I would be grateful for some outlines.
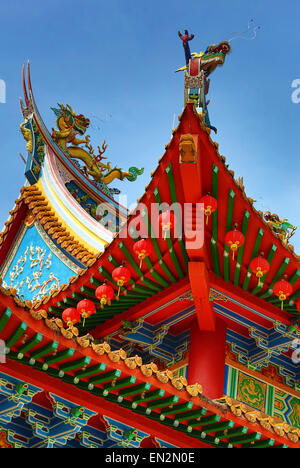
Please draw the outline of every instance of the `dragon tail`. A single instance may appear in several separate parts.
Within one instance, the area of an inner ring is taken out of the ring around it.
[[[135,167],[131,167],[128,169],[128,173],[130,174],[125,174],[125,178],[130,181],[132,182],[136,180],[138,176],[144,173],[144,168],[139,169]]]
[[[104,176],[103,176],[101,180],[106,184],[108,184],[117,178],[117,179],[122,180],[126,179],[132,182],[136,180],[138,176],[139,175],[143,174],[144,170],[144,168],[139,169],[135,167],[130,167],[127,172],[123,171],[119,168],[115,168],[113,169]]]

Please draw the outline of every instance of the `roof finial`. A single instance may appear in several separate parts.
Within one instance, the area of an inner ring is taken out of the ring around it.
[[[231,48],[229,43],[225,41],[222,42],[217,45],[209,45],[205,50],[205,52],[195,53],[196,52],[190,53],[189,41],[195,38],[193,34],[189,35],[188,30],[185,30],[185,35],[182,35],[178,30],[178,34],[183,43],[184,50],[185,54],[186,66],[180,68],[175,71],[184,71],[184,103],[193,102],[196,108],[202,108],[203,121],[205,125],[217,133],[217,129],[210,124],[210,121],[207,108],[209,101],[206,101],[206,94],[208,93],[210,81],[208,77],[216,68],[218,66],[224,63],[226,54],[230,52]]]

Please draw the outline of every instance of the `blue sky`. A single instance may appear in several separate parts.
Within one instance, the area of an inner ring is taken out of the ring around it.
[[[256,207],[264,211],[269,210],[289,219],[291,223],[300,225],[299,148],[300,106],[291,102],[292,81],[300,77],[300,44],[299,25],[300,5],[295,2],[269,0],[246,2],[242,0],[213,1],[143,0],[54,0],[41,2],[37,0],[1,2],[0,27],[0,79],[5,80],[7,88],[6,104],[0,104],[0,154],[1,159],[0,182],[0,225],[6,220],[24,182],[24,165],[19,156],[26,153],[25,143],[18,127],[22,121],[19,105],[21,91],[21,66],[29,58],[36,101],[46,124],[51,129],[55,122],[51,107],[58,102],[70,104],[76,111],[90,117],[92,122],[91,139],[95,147],[105,139],[108,144],[107,155],[112,162],[126,169],[132,165],[145,166],[145,173],[134,183],[114,184],[127,193],[130,202],[134,202],[143,192],[171,134],[174,116],[181,113],[183,105],[183,75],[173,71],[184,64],[183,49],[176,32],[187,28],[196,36],[190,44],[192,51],[202,51],[209,45],[231,37],[233,31],[243,31],[252,17],[261,28],[254,41],[238,40],[232,41],[232,51],[223,67],[217,69],[211,78],[209,111],[212,124],[218,128],[218,135],[214,137],[236,177],[243,176],[247,195],[257,200]],[[300,254],[300,227],[292,242]]]

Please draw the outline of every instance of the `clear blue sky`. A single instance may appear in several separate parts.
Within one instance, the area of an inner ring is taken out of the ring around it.
[[[22,119],[19,107],[21,92],[21,66],[29,58],[35,97],[41,113],[50,130],[54,124],[54,115],[49,108],[58,102],[71,104],[76,111],[90,117],[92,121],[91,136],[95,147],[105,138],[108,143],[107,156],[115,163],[126,169],[131,165],[145,166],[145,173],[134,183],[115,184],[128,194],[130,203],[142,194],[171,134],[173,116],[181,113],[183,104],[183,75],[173,71],[184,64],[183,49],[176,32],[187,28],[196,36],[190,44],[192,51],[202,51],[208,45],[229,38],[232,32],[245,30],[251,17],[260,28],[255,41],[236,40],[232,42],[232,51],[225,64],[212,75],[209,96],[211,121],[218,129],[218,135],[214,139],[219,142],[219,148],[237,177],[243,176],[247,195],[257,200],[256,207],[264,211],[269,210],[289,219],[292,223],[300,225],[299,148],[300,106],[291,102],[291,82],[300,77],[300,41],[299,26],[300,6],[298,2],[271,0],[245,2],[241,0],[214,1],[144,0],[47,0],[1,1],[0,22],[0,79],[5,80],[7,88],[7,103],[0,105],[1,138],[0,143],[1,166],[0,175],[0,225],[6,220],[24,182],[24,166],[18,154],[26,154],[25,143],[18,129]],[[296,250],[300,254],[300,227],[293,240]]]

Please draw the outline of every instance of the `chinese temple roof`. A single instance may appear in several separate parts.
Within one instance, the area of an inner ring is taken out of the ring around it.
[[[51,330],[44,325],[42,315],[16,306],[11,298],[4,300],[6,291],[1,288],[0,297],[1,308],[0,331],[6,342],[9,360],[3,368],[15,379],[23,378],[18,384],[7,383],[6,392],[17,397],[19,415],[20,409],[29,415],[33,394],[48,391],[57,394],[57,381],[64,398],[72,396],[73,406],[88,401],[86,411],[98,411],[105,404],[105,415],[116,416],[117,407],[122,408],[122,413],[118,414],[118,420],[134,426],[147,433],[151,422],[155,422],[157,436],[170,443],[177,439],[176,433],[180,432],[181,441],[188,447],[208,446],[231,447],[299,447],[300,430],[277,419],[264,414],[228,397],[219,401],[210,400],[201,394],[202,390],[200,384],[188,385],[184,377],[174,378],[169,371],[160,371],[154,363],[144,364],[138,356],[127,357],[123,350],[112,351],[107,343],[92,344],[92,349],[86,346],[90,339],[83,337],[71,342],[64,336],[57,335],[55,328]],[[1,413],[0,421],[5,428],[13,430],[14,416],[12,407]],[[29,446],[37,428],[23,442],[23,446]],[[30,385],[24,383],[24,375],[30,371]],[[27,385],[26,391],[18,394],[18,388]],[[6,413],[11,416],[6,422],[2,420]],[[39,437],[49,439],[46,435],[38,433]],[[2,377],[1,382],[5,385],[6,380]],[[0,409],[3,402],[0,396]],[[24,374],[24,367],[29,369]],[[88,394],[94,398],[87,399]]]
[[[265,215],[254,208],[252,199],[247,197],[241,177],[237,181],[212,138],[208,114],[197,112],[194,99],[187,99],[178,124],[135,210],[129,213],[115,201],[108,186],[114,178],[133,180],[143,171],[135,167],[125,171],[102,161],[106,148],[105,141],[96,156],[88,137],[82,138],[90,120],[61,104],[55,110],[58,128],[50,134],[39,113],[33,95],[28,67],[26,84],[23,70],[24,104],[22,108],[24,119],[21,130],[27,143],[28,156],[25,172],[27,180],[0,236],[0,261],[2,268],[0,291],[0,337],[6,344],[7,361],[0,369],[6,376],[0,374],[0,424],[12,437],[4,443],[14,443],[15,425],[22,425],[23,439],[17,442],[26,447],[42,444],[64,445],[72,440],[75,446],[111,446],[123,432],[122,446],[135,446],[136,438],[147,439],[154,427],[159,446],[175,446],[180,433],[180,443],[188,447],[299,447],[300,430],[276,418],[229,397],[213,400],[202,394],[201,382],[189,385],[185,377],[172,374],[172,363],[180,362],[188,349],[189,328],[196,317],[201,330],[214,331],[216,316],[221,317],[227,323],[229,341],[235,344],[245,363],[259,367],[271,361],[279,366],[290,387],[298,390],[300,374],[296,364],[291,363],[291,342],[299,336],[297,301],[300,296],[300,261],[275,215]],[[162,238],[155,224],[164,204],[171,207],[185,229]],[[73,326],[66,326],[62,313],[86,299],[95,305],[96,312]],[[38,282],[45,273],[52,260],[51,253],[55,252],[59,258],[56,268],[62,279],[47,289]],[[203,63],[222,64],[229,49],[225,42],[208,49]],[[216,209],[203,220],[196,207],[206,193],[216,200]],[[268,262],[270,269],[257,279],[249,264],[262,253]],[[236,223],[244,241],[233,255],[226,238]],[[135,255],[134,245],[145,237],[151,242],[151,253],[141,260]],[[290,296],[283,299],[274,294],[274,286],[284,275],[292,290]],[[101,303],[95,290],[104,283],[112,287],[115,295],[110,303]],[[119,284],[113,277],[113,271],[124,263],[131,274],[128,284]],[[28,297],[24,292],[24,280],[13,283],[24,271],[31,271],[38,263],[40,268],[34,279],[26,281]],[[86,423],[104,408],[107,419],[99,425]],[[52,434],[53,418],[60,418],[61,433]],[[43,242],[37,251],[25,244],[36,238]],[[45,426],[37,425],[37,404]],[[6,407],[6,395],[19,405]],[[111,224],[114,210],[118,213],[114,228]],[[99,216],[98,205],[105,206]],[[17,252],[20,258],[13,264]]]
[[[97,312],[78,326],[79,334],[92,333],[95,338],[102,338],[121,331],[123,322],[129,322],[130,328],[149,311],[153,316],[152,323],[158,323],[166,319],[171,311],[178,314],[182,309],[182,295],[189,293],[193,288],[187,273],[189,258],[204,259],[208,267],[210,287],[223,296],[229,291],[232,299],[231,308],[235,310],[230,314],[215,302],[211,301],[209,308],[214,304],[214,308],[225,317],[232,329],[248,338],[249,334],[249,324],[263,326],[267,331],[280,322],[284,328],[278,332],[287,334],[287,343],[297,336],[287,331],[297,313],[294,302],[299,296],[299,279],[298,259],[289,245],[285,245],[281,238],[273,231],[247,197],[243,187],[234,178],[234,174],[225,165],[225,158],[218,153],[218,145],[211,140],[209,128],[204,124],[201,116],[195,110],[193,103],[187,103],[184,112],[179,118],[180,122],[158,165],[144,194],[137,202],[148,208],[153,202],[181,203],[190,202],[195,203],[203,193],[210,192],[218,199],[218,208],[205,227],[205,241],[203,249],[187,252],[186,239],[169,237],[165,240],[155,237],[146,210],[142,211],[141,215],[153,245],[153,253],[140,265],[132,253],[135,240],[135,220],[139,215],[138,211],[130,214],[127,225],[116,234],[112,242],[106,246],[102,254],[88,256],[84,249],[71,242],[68,248],[73,248],[79,258],[89,261],[91,266],[80,271],[57,289],[51,291],[40,299],[32,302],[30,308],[46,310],[49,318],[60,319],[65,308],[75,306],[82,299],[89,299],[96,304]],[[101,308],[99,301],[95,296],[95,288],[107,280],[117,291],[118,287],[111,277],[112,270],[125,261],[132,274],[129,287],[121,287],[122,294],[110,304]],[[182,174],[182,166],[179,161],[181,139],[187,132],[191,133],[200,151],[200,158],[196,161],[197,174],[193,181],[188,174]],[[245,236],[245,244],[239,249],[236,260],[232,261],[223,237],[236,220]],[[284,311],[280,306],[280,300],[272,295],[272,286],[286,272],[294,291],[289,302],[285,301]],[[262,250],[266,253],[271,266],[270,271],[262,278],[258,287],[256,276],[252,275],[249,267],[250,261]],[[34,208],[41,221],[49,221],[38,203]],[[178,316],[179,324],[184,318],[186,329],[192,312]],[[25,189],[25,193],[39,193],[35,184]],[[131,236],[123,236],[128,225]],[[63,245],[69,244],[62,231]],[[209,319],[203,326],[210,326]],[[176,321],[171,326],[176,329]]]
[[[198,258],[204,258],[209,266],[209,273],[213,281],[224,288],[232,285],[235,294],[262,308],[266,307],[273,318],[282,319],[288,324],[298,313],[294,302],[300,295],[300,280],[299,257],[294,253],[291,245],[286,245],[254,207],[251,199],[247,198],[243,186],[234,179],[234,173],[225,166],[225,158],[218,153],[218,145],[212,141],[209,135],[210,131],[202,122],[201,116],[197,114],[192,103],[189,103],[180,117],[180,125],[174,130],[172,140],[166,147],[166,151],[155,171],[143,197],[137,201],[147,207],[153,202],[182,203],[196,203],[202,193],[211,192],[218,201],[218,208],[205,228],[205,245],[211,246],[199,253]],[[186,282],[188,256],[185,245],[185,240],[168,238],[167,241],[152,237],[154,255],[146,259],[142,270],[131,253],[134,240],[121,231],[115,238],[96,262],[71,284],[69,291],[56,292],[43,300],[43,307],[50,308],[49,312],[61,313],[65,304],[71,304],[82,297],[93,298],[95,287],[105,280],[112,282],[111,270],[125,260],[132,273],[131,285],[124,297],[120,296],[119,301],[112,306],[108,306],[87,321],[87,326],[94,326],[105,317],[106,310],[111,319],[121,311],[129,309],[179,282]],[[200,158],[197,162],[197,177],[194,182],[195,190],[187,181],[181,179],[178,151],[180,139],[188,131],[199,138]],[[226,233],[232,228],[233,222],[237,222],[246,239],[244,244],[239,250],[235,261],[230,260],[229,249],[224,240]],[[280,300],[272,295],[272,288],[275,283],[285,272],[289,282],[294,288],[290,301],[286,301],[283,312],[280,307]],[[256,278],[250,271],[250,261],[261,251],[265,252],[271,267],[267,275],[262,276],[259,287]],[[128,219],[129,230],[134,229],[131,221],[139,215],[133,212]],[[145,223],[150,230],[148,218]],[[38,303],[33,307],[41,307]]]

